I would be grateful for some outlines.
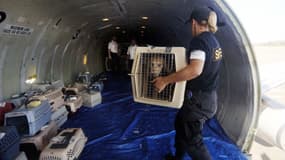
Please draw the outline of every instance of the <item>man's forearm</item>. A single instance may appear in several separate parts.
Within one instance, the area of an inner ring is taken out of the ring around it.
[[[108,56],[111,57],[111,53],[109,48],[108,51]]]
[[[199,76],[202,72],[204,66],[204,62],[199,60],[191,60],[191,63],[189,64],[184,68],[179,71],[169,75],[169,76],[164,77],[166,82],[169,84],[169,83],[173,83],[182,81],[191,80]]]
[[[167,83],[170,84],[168,83],[173,83],[183,81],[190,80],[195,78],[200,75],[195,71],[195,70],[191,68],[192,67],[188,65],[188,66],[179,71],[169,75],[165,77],[164,77]]]

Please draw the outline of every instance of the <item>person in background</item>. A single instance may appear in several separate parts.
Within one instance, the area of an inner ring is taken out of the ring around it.
[[[154,85],[158,92],[161,92],[169,84],[181,81],[187,81],[187,86],[183,106],[176,115],[175,124],[176,135],[175,138],[175,146],[176,150],[175,157],[171,156],[165,157],[168,159],[182,160],[186,152],[191,156],[192,160],[211,160],[211,156],[203,142],[202,130],[205,122],[207,120],[215,115],[217,108],[217,95],[216,91],[218,85],[219,71],[222,58],[222,50],[219,43],[214,34],[217,30],[217,14],[208,7],[203,7],[194,9],[189,20],[191,24],[191,29],[193,38],[190,43],[190,55],[187,57],[189,61],[188,65],[184,68],[170,75],[159,77],[153,80]]]
[[[116,38],[117,37],[113,36],[111,41],[108,44],[108,57],[111,61],[111,67],[112,71],[116,73],[117,72],[119,71],[119,59],[118,44],[116,40]]]
[[[127,54],[129,58],[129,63],[128,61],[129,67],[130,72],[132,68],[132,67],[135,54],[137,45],[136,42],[137,41],[133,39],[131,42],[131,44],[128,48]]]

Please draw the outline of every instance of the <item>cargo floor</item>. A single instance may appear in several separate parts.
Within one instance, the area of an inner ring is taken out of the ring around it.
[[[144,104],[135,103],[132,98],[130,79],[126,76],[113,76],[109,75],[108,81],[105,82],[105,87],[102,94],[103,98],[103,103],[93,108],[83,107],[64,124],[63,128],[72,127],[81,127],[88,138],[86,145],[81,155],[80,159],[85,160],[162,160],[167,153],[174,153],[174,138],[175,134],[174,127],[174,119],[178,109],[174,109],[163,107],[152,106]],[[211,119],[206,124],[203,131],[204,140],[214,160],[242,160],[246,159],[238,147],[233,144],[230,139],[226,136],[216,120],[217,119]],[[185,157],[187,160],[191,158]]]

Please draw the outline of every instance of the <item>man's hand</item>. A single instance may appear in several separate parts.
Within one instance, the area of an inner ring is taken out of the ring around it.
[[[158,77],[156,78],[151,82],[155,84],[154,85],[155,88],[158,92],[159,93],[164,90],[167,85],[168,85],[168,82],[167,82],[165,77]]]

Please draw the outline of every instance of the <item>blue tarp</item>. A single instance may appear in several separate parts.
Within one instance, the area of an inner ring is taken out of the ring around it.
[[[178,110],[164,107],[153,106],[145,104],[135,103],[132,96],[130,80],[129,77],[123,76],[111,76],[105,83],[105,87],[102,94],[103,98],[103,103],[93,108],[83,107],[64,124],[63,128],[76,127],[82,128],[88,140],[80,158],[82,160],[163,160],[166,154],[175,152],[174,145],[174,135],[175,137],[174,122],[175,116]],[[234,145],[230,139],[226,136],[216,119],[211,119],[206,124],[203,131],[204,140],[211,154],[215,160],[244,160],[246,159],[238,147]],[[190,160],[190,157],[185,157],[185,160]]]

